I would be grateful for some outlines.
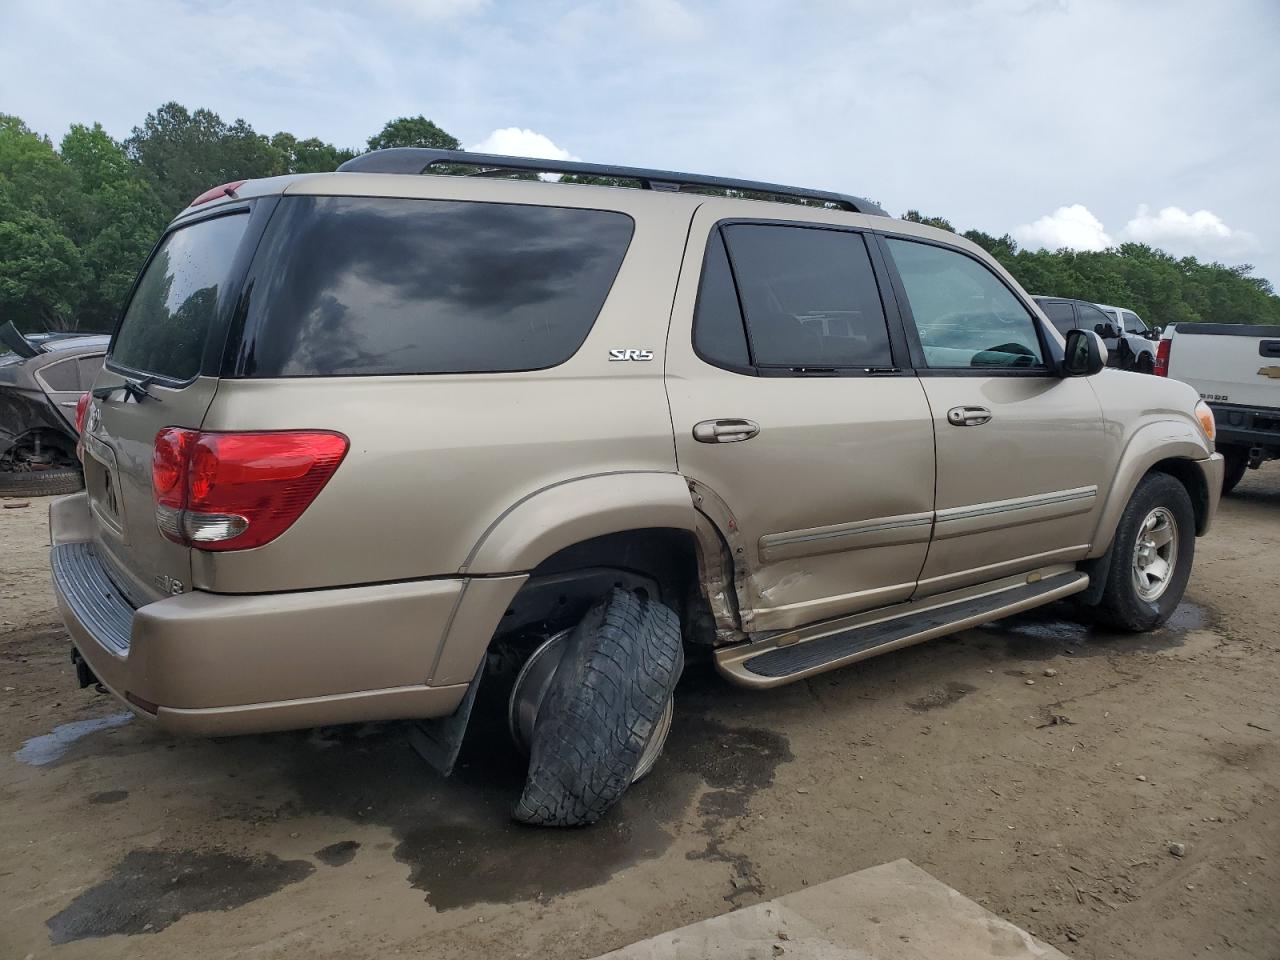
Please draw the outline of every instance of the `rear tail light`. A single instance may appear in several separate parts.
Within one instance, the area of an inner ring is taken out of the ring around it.
[[[1159,341],[1154,362],[1153,371],[1154,375],[1167,377],[1169,374],[1169,368],[1172,340],[1167,338]]]
[[[166,538],[203,550],[216,551],[248,549],[266,544],[286,531],[309,506],[342,462],[350,444],[344,435],[326,431],[293,431],[242,433],[203,432],[173,427],[158,432],[153,453],[152,476],[157,525]]]
[[[90,392],[83,392],[77,401],[75,411],[75,426],[78,434],[84,433],[84,429],[91,397]]]

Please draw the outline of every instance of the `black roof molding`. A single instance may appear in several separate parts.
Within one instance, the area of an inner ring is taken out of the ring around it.
[[[677,192],[687,187],[697,187],[743,191],[821,201],[851,212],[883,216],[889,215],[876,204],[863,198],[827,191],[769,183],[671,171],[571,161],[550,160],[414,147],[398,147],[373,151],[348,160],[338,167],[339,172],[423,174],[433,165],[470,166],[479,168],[476,175],[492,174],[497,171],[528,171],[638,180],[643,189]]]

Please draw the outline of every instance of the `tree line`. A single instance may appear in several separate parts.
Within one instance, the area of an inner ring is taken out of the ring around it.
[[[150,114],[122,141],[113,140],[99,124],[73,126],[57,145],[15,116],[0,114],[0,321],[12,320],[27,333],[43,330],[110,331],[118,310],[152,245],[174,214],[211,186],[231,181],[287,174],[330,171],[362,151],[284,132],[266,136],[239,119],[229,123],[208,109],[191,110],[171,101]],[[1116,304],[1134,309],[1148,321],[1165,325],[1176,322],[1280,323],[1280,297],[1247,265],[1231,267],[1171,255],[1138,243],[1098,252],[1022,250],[1010,236],[995,237],[976,229],[962,234],[993,254],[1029,292]],[[459,150],[461,142],[428,119],[420,116],[393,119],[366,142],[367,150],[409,145]],[[906,218],[955,231],[948,220],[907,211]],[[609,182],[596,177],[565,177],[572,182]]]

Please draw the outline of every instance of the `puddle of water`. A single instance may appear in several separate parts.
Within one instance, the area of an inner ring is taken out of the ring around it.
[[[130,711],[104,717],[78,721],[57,726],[52,732],[28,739],[14,755],[18,761],[35,766],[47,765],[59,759],[80,739],[95,732],[120,727],[132,721],[134,716]]]
[[[1090,621],[1088,612],[1065,605],[1054,604],[977,628],[983,635],[1005,639],[1005,656],[1023,660],[1050,660],[1070,650],[1071,655],[1083,657],[1141,652],[1158,652],[1182,646],[1187,634],[1211,623],[1211,612],[1199,604],[1184,601],[1162,627],[1149,633],[1135,634],[1114,632]]]
[[[785,738],[774,732],[729,727],[682,708],[678,692],[676,723],[666,751],[651,775],[632,787],[602,822],[580,829],[531,828],[511,821],[510,811],[520,792],[527,763],[510,744],[503,713],[493,701],[478,704],[459,766],[448,780],[439,777],[413,752],[395,726],[383,728],[380,736],[357,737],[355,731],[329,731],[328,739],[341,741],[333,750],[315,743],[310,750],[281,749],[291,755],[288,773],[299,800],[285,815],[318,814],[387,826],[396,838],[394,857],[410,867],[410,881],[436,909],[543,899],[601,884],[626,866],[659,856],[674,840],[671,824],[682,821],[694,796],[709,786],[700,814],[708,831],[746,811],[751,794],[772,782],[775,766],[792,758]]]
[[[54,945],[94,937],[158,932],[189,913],[234,909],[308,877],[316,868],[306,860],[284,861],[270,854],[253,857],[218,851],[169,850],[133,850],[115,866],[105,880],[80,894],[63,910],[46,921]]]

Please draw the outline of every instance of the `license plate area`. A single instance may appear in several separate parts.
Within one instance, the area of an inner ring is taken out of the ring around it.
[[[119,485],[114,453],[106,444],[91,436],[86,436],[84,447],[85,456],[83,464],[86,488],[91,511],[99,521],[123,540],[125,531],[125,520]]]

